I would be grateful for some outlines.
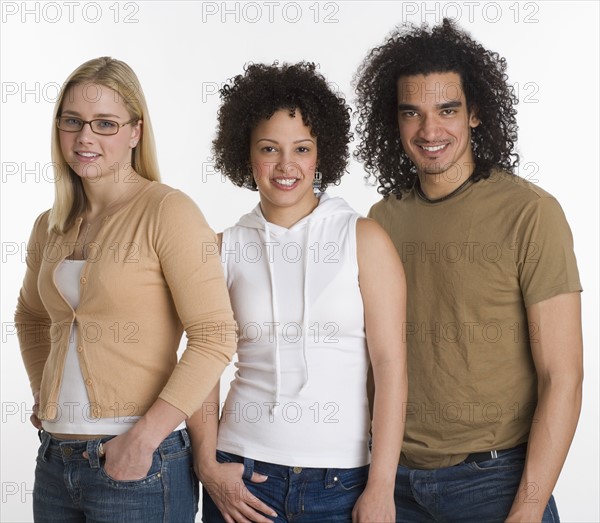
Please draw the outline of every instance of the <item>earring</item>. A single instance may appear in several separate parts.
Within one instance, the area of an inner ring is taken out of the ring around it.
[[[313,184],[313,189],[316,191],[320,191],[321,187],[322,177],[322,173],[319,171],[315,171],[314,175]]]
[[[247,167],[247,176],[244,177],[244,180],[242,186],[253,191],[257,191],[258,189],[253,174],[252,165],[249,164]]]

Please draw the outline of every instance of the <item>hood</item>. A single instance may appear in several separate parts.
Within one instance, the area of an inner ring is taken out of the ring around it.
[[[306,227],[309,222],[315,223],[317,221],[336,215],[348,213],[353,215],[355,212],[342,198],[336,197],[331,197],[325,193],[318,194],[319,201],[318,205],[313,212],[300,220],[288,229],[267,222],[263,215],[261,208],[259,204],[249,213],[242,216],[236,224],[238,226],[266,231],[265,230],[269,229],[274,236],[276,231],[287,230],[297,230],[303,227]]]

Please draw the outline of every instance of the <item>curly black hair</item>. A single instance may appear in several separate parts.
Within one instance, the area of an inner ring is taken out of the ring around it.
[[[373,175],[379,182],[378,192],[383,195],[394,194],[399,198],[414,185],[417,178],[417,169],[403,149],[400,139],[397,120],[397,82],[400,77],[413,75],[452,72],[459,74],[469,110],[474,111],[481,123],[472,130],[472,143],[475,167],[472,179],[476,181],[489,177],[492,168],[499,167],[513,174],[520,158],[514,151],[517,139],[516,106],[518,101],[513,88],[507,84],[506,61],[495,52],[489,51],[473,40],[466,32],[459,30],[451,20],[445,18],[441,24],[430,29],[409,24],[396,29],[382,46],[372,50],[358,69],[353,82],[357,92],[358,121],[356,131],[361,140],[353,156],[364,164],[368,179]]]
[[[238,75],[220,90],[222,104],[218,112],[218,122],[217,135],[212,145],[216,168],[225,175],[236,185],[257,190],[250,168],[250,140],[251,132],[261,120],[270,118],[277,110],[288,109],[293,116],[296,109],[300,110],[304,124],[310,128],[312,135],[317,138],[318,166],[322,175],[321,192],[330,184],[337,185],[345,172],[349,156],[348,144],[352,139],[350,116],[351,110],[343,97],[332,90],[323,76],[317,72],[317,66],[313,63],[304,62],[280,65],[276,61],[272,65],[260,64],[245,65],[243,75]]]

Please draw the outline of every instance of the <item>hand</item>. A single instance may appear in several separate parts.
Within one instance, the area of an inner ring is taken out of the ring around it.
[[[509,515],[505,521],[505,523],[531,523],[542,522],[542,517],[516,516],[518,515]]]
[[[395,507],[393,494],[378,488],[369,488],[368,484],[367,486],[357,501],[353,509],[352,518],[352,523],[395,523]]]
[[[42,421],[38,418],[39,406],[39,391],[33,394],[34,399],[34,403],[32,409],[32,413],[30,417],[31,422],[36,429],[41,430],[42,428]]]
[[[539,510],[531,511],[533,510],[524,510],[517,508],[513,507],[505,520],[505,523],[541,523],[543,519],[543,512],[539,514]]]
[[[137,440],[134,441],[135,437],[131,430],[108,441],[103,444],[105,462],[104,465],[104,470],[109,477],[117,481],[129,481],[142,479],[147,476],[152,464],[152,457],[155,449],[143,445]],[[88,458],[87,452],[83,453],[84,458]]]
[[[272,509],[257,498],[247,489],[242,478],[244,467],[241,463],[219,463],[215,461],[208,467],[195,467],[197,475],[203,486],[208,492],[220,511],[226,523],[247,523],[251,522],[262,523],[272,523],[272,520],[262,515],[258,511],[276,518],[277,514]],[[257,483],[265,482],[269,477],[254,472],[250,481]]]

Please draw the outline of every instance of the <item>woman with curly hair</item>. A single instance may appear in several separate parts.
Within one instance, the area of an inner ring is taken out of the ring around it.
[[[329,197],[324,191],[329,184],[337,184],[346,168],[350,135],[349,109],[342,97],[332,91],[313,64],[303,62],[293,65],[252,65],[223,88],[217,136],[213,143],[217,167],[237,185],[259,191],[260,203],[222,235],[222,259],[239,332],[237,371],[218,423],[218,387],[190,424],[197,473],[204,486],[203,507],[204,522],[289,521],[307,522],[394,521],[394,475],[402,441],[403,421],[398,405],[406,396],[405,350],[401,331],[406,307],[403,268],[389,238],[375,222],[362,218],[340,198]],[[367,383],[370,361],[374,378],[373,424],[370,418]],[[370,429],[372,433],[372,460],[369,451]]]

